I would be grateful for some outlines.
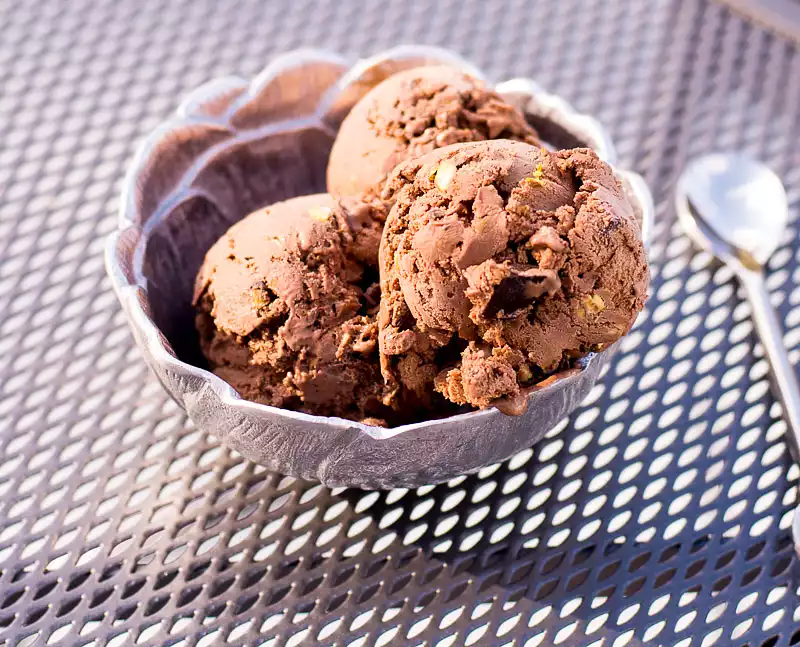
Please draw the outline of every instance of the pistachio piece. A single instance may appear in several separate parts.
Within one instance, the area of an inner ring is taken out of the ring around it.
[[[530,185],[542,186],[544,183],[544,174],[543,167],[542,163],[539,163],[536,168],[532,176],[530,176],[524,179],[524,182]]]
[[[587,312],[594,314],[598,314],[606,309],[605,303],[601,296],[595,293],[586,297],[584,301],[584,306]]]
[[[308,212],[314,220],[321,222],[327,221],[330,217],[332,213],[332,209],[329,207],[321,206],[316,207],[308,208]]]
[[[439,190],[444,191],[450,184],[453,179],[457,169],[456,165],[452,162],[448,160],[444,160],[439,166],[436,172],[435,183]]]
[[[270,302],[269,295],[266,290],[263,286],[258,286],[253,289],[252,295],[252,299],[253,305],[256,310],[260,310],[266,307]]]

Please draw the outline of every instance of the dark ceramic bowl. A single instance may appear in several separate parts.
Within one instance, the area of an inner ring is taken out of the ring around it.
[[[582,401],[613,354],[614,348],[582,359],[575,370],[559,376],[531,394],[526,415],[509,417],[494,408],[390,429],[377,428],[342,419],[315,416],[266,406],[242,399],[232,387],[206,369],[198,349],[191,300],[194,277],[208,248],[231,225],[258,207],[298,195],[324,191],[327,156],[340,122],[357,100],[389,74],[421,64],[446,62],[481,78],[483,74],[453,54],[439,49],[411,46],[398,48],[354,64],[324,52],[299,51],[278,58],[250,83],[235,77],[219,79],[198,88],[179,105],[176,117],[160,126],[141,146],[127,173],[121,200],[120,226],[107,243],[107,269],[143,356],[170,394],[198,427],[207,430],[249,459],[281,473],[318,480],[330,486],[373,488],[410,487],[439,482],[502,460],[539,440]],[[496,84],[496,89],[521,108],[548,143],[557,147],[590,146],[613,165],[616,156],[607,134],[594,119],[575,112],[568,104],[523,78]],[[653,211],[649,191],[639,176],[620,170],[616,171],[639,213],[645,242],[649,236]]]

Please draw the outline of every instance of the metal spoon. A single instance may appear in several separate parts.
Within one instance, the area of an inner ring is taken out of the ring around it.
[[[770,364],[775,388],[782,407],[796,458],[800,456],[800,386],[784,345],[782,327],[770,302],[764,279],[764,266],[778,245],[788,221],[788,202],[785,190],[779,178],[762,163],[742,155],[714,154],[697,159],[688,165],[680,177],[676,191],[677,214],[686,233],[696,244],[719,259],[732,269],[743,286],[751,306],[753,320]],[[800,554],[800,507],[795,510],[793,525],[794,549]]]

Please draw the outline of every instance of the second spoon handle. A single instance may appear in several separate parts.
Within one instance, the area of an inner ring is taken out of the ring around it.
[[[786,421],[795,452],[800,452],[800,387],[794,368],[789,359],[788,353],[783,342],[783,328],[771,303],[762,271],[739,267],[736,272],[748,296],[752,310],[752,317],[769,362],[777,394],[783,408],[783,416]],[[800,459],[800,453],[795,453],[796,457]]]

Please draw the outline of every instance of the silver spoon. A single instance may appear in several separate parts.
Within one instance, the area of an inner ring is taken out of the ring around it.
[[[788,221],[788,202],[785,190],[779,178],[762,163],[738,154],[714,154],[697,159],[688,165],[680,177],[676,191],[677,214],[686,233],[696,244],[716,257],[732,269],[743,286],[752,310],[752,317],[769,361],[778,398],[782,404],[790,440],[796,452],[800,449],[800,386],[783,342],[783,330],[769,299],[764,277],[764,266],[779,243]],[[800,554],[800,507],[793,518],[793,536],[796,551]]]

